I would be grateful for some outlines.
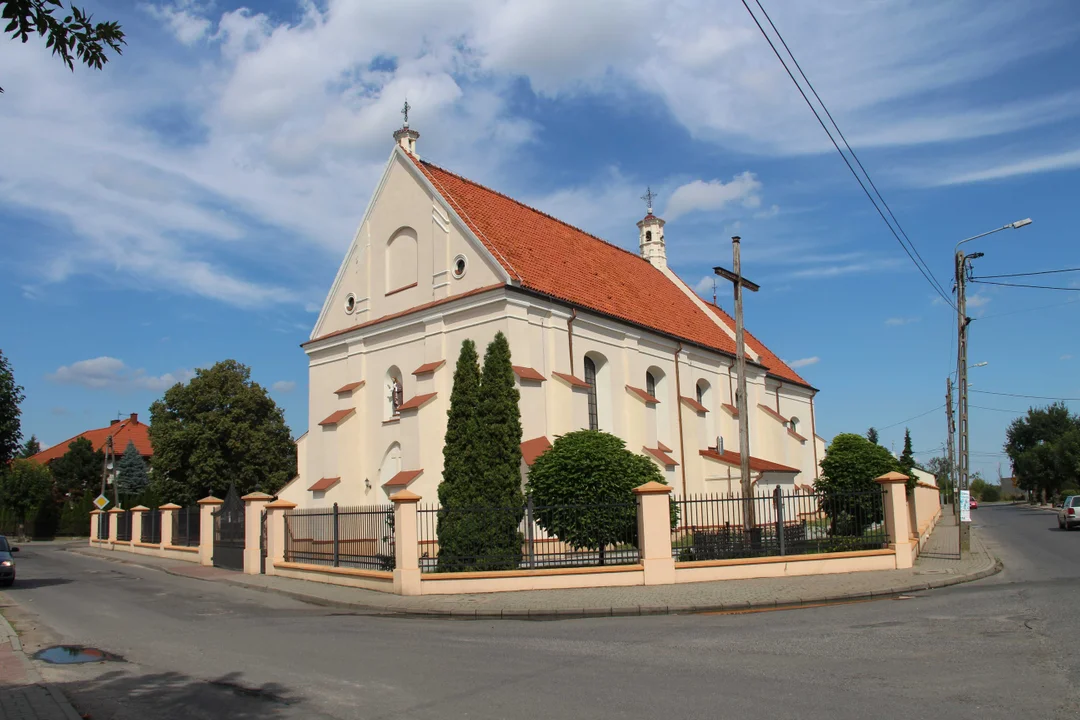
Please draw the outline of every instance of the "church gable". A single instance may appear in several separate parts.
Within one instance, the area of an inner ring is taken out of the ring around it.
[[[507,281],[507,275],[465,225],[456,218],[451,208],[400,148],[395,147],[358,230],[355,235],[311,335],[312,339],[343,330],[452,296]]]

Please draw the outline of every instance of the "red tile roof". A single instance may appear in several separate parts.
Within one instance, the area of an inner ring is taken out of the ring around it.
[[[361,380],[356,382],[349,383],[334,391],[335,394],[343,394],[350,393],[357,389],[362,387],[365,385],[365,381]]]
[[[436,397],[437,393],[428,393],[414,396],[414,397],[404,402],[397,410],[402,411],[417,409],[430,400]]]
[[[433,373],[445,364],[445,359],[423,364],[411,373],[417,375],[421,375],[431,373]]]
[[[766,367],[769,373],[777,377],[810,387],[809,383],[800,376],[754,336],[744,328],[745,342],[755,354],[759,356],[760,363]],[[734,319],[719,307],[707,302],[706,306],[733,332],[735,331]]]
[[[639,256],[496,192],[429,163],[410,157],[438,191],[509,274],[526,289],[675,337],[730,354],[735,352],[734,341],[686,293],[650,263]]]
[[[772,417],[778,421],[785,424],[788,422],[788,419],[772,408],[764,404],[758,403],[758,407]]]
[[[704,406],[695,399],[683,396],[680,396],[680,401],[684,404],[699,413],[706,413],[709,411]]]
[[[654,396],[648,393],[646,390],[628,385],[626,385],[626,390],[630,392],[649,404],[658,404],[660,401]]]
[[[661,442],[657,442],[657,447],[661,450],[667,453],[671,453],[672,449]]]
[[[542,382],[546,380],[544,376],[536,370],[530,367],[520,366],[512,366],[513,371],[521,381],[522,380]]]
[[[351,415],[356,411],[353,407],[336,411],[326,418],[318,423],[321,426],[335,426]]]
[[[735,405],[727,404],[729,403],[725,403],[721,405],[726,411],[734,417],[738,417],[739,414],[738,409]]]
[[[750,459],[750,470],[758,472],[792,472],[797,473],[802,471],[798,469],[751,456]],[[700,455],[707,458],[733,466],[739,466],[741,457],[739,453],[728,450],[726,450],[721,454],[714,449],[699,450]]]
[[[661,462],[664,466],[676,466],[679,464],[662,450],[658,448],[650,448],[646,447],[642,449]]]
[[[340,477],[324,477],[314,483],[314,484],[307,489],[312,492],[325,491],[331,488],[340,482]]]
[[[403,470],[394,475],[391,479],[384,483],[384,487],[405,487],[424,471],[420,469],[418,470]]]
[[[788,428],[787,431],[788,434],[801,442],[804,442],[808,439],[792,429]]]
[[[564,381],[574,388],[588,388],[592,386],[583,380],[570,374],[558,372],[552,372],[552,375]]]
[[[129,442],[133,442],[140,455],[146,458],[152,457],[153,453],[149,435],[149,426],[138,421],[137,414],[133,413],[127,418],[106,427],[86,431],[42,451],[29,458],[43,464],[47,464],[66,454],[71,443],[80,438],[87,438],[97,451],[104,447],[109,436],[113,436],[113,446],[115,454],[119,456],[125,451]]]
[[[527,466],[532,466],[536,459],[551,447],[551,443],[546,436],[542,436],[522,442],[520,446],[522,457]]]

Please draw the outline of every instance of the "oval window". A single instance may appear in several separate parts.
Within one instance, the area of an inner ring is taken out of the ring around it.
[[[345,310],[347,314],[352,314],[355,309],[356,303],[356,299],[354,295],[350,293],[347,296],[345,300]]]
[[[453,268],[453,276],[456,278],[461,278],[465,274],[467,267],[467,261],[464,255],[459,255],[454,259]]]

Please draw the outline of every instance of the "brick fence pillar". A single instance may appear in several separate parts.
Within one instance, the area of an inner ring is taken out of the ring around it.
[[[285,513],[296,508],[296,504],[288,501],[278,499],[266,505],[267,515],[267,539],[268,543],[267,552],[266,575],[274,575],[276,565],[285,561],[285,544],[286,540]]]
[[[92,547],[98,538],[100,533],[100,524],[102,520],[103,513],[99,510],[96,509],[90,512],[90,534],[89,543]]]
[[[273,500],[273,496],[260,492],[254,492],[246,495],[241,498],[245,505],[245,533],[244,574],[261,574],[261,544],[262,514],[265,507]]]
[[[675,584],[675,565],[672,552],[670,510],[670,497],[671,487],[655,481],[651,481],[632,490],[637,497],[638,542],[641,561],[644,568],[644,585]]]
[[[875,479],[882,486],[885,494],[884,503],[884,519],[890,547],[896,554],[896,565],[898,569],[909,568],[913,566],[911,539],[910,516],[906,486],[909,477],[898,472],[892,471]]]
[[[143,522],[146,516],[145,513],[149,511],[148,507],[141,505],[137,505],[131,509],[132,516],[131,527],[131,551],[135,552],[135,543],[142,543]]]
[[[401,595],[421,595],[421,577],[418,562],[418,537],[417,506],[422,497],[405,489],[393,494],[389,498],[394,505],[395,568],[393,572],[394,592]]]
[[[211,495],[198,501],[200,512],[200,528],[199,563],[203,566],[213,566],[214,529],[214,522],[213,513],[218,510],[224,501]]]
[[[164,548],[172,545],[176,516],[177,511],[181,510],[181,506],[172,503],[169,503],[159,506],[160,516],[160,542],[159,547]]]
[[[115,549],[115,544],[118,538],[118,516],[125,511],[120,508],[113,508],[106,512],[108,516],[108,539],[109,543],[108,548],[111,550]]]

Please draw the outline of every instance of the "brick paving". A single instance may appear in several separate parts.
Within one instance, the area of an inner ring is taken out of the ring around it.
[[[59,691],[44,682],[32,663],[23,652],[17,636],[5,619],[0,615],[0,720],[80,720],[81,717]]]
[[[230,583],[281,594],[316,604],[342,608],[365,614],[409,614],[459,617],[528,617],[543,618],[591,615],[624,615],[685,613],[793,606],[886,596],[936,588],[985,577],[1000,569],[1000,563],[989,553],[973,531],[972,552],[961,559],[955,519],[947,512],[932,534],[921,556],[912,569],[798,577],[751,579],[658,586],[639,586],[406,597],[380,592],[264,575],[249,575],[228,571],[205,573],[192,564],[81,547],[75,552],[158,568],[176,575]]]

